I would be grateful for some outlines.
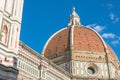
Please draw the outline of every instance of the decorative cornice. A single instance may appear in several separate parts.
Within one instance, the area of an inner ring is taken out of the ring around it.
[[[55,64],[50,60],[49,60],[46,58],[42,56],[38,53],[26,45],[20,41],[19,44],[19,46],[21,46],[33,54],[39,57],[40,58],[40,62],[43,60],[49,64],[50,65],[54,67],[52,68],[55,68],[66,75],[70,77],[71,76],[70,73],[69,73],[63,69],[59,67],[59,66]],[[40,63],[40,65],[41,65],[41,64]]]
[[[22,41],[19,41],[19,47],[21,46],[22,47],[34,55],[40,58],[41,60],[42,58],[42,56],[37,52],[23,43]],[[19,50],[20,50],[21,49],[19,49]]]

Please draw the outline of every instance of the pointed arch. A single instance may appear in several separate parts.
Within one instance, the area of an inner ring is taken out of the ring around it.
[[[7,41],[8,32],[8,28],[7,25],[5,25],[2,27],[2,31],[1,36],[2,34],[1,40],[5,45]]]

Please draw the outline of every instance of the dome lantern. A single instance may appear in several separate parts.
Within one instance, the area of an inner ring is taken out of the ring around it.
[[[70,16],[68,26],[73,25],[80,25],[80,19],[78,15],[75,10],[75,7],[73,7],[72,10],[72,14]]]

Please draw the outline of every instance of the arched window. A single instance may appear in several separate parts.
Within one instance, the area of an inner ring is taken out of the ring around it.
[[[7,39],[8,31],[7,25],[4,25],[2,29],[1,37],[1,41],[6,44]]]

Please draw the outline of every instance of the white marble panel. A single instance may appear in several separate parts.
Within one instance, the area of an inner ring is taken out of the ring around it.
[[[5,10],[10,14],[12,13],[13,5],[13,0],[6,0],[6,6]]]
[[[0,7],[3,11],[4,8],[5,2],[5,0],[0,0]]]

